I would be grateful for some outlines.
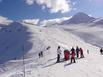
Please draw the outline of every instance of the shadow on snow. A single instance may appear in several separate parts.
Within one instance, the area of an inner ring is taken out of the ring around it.
[[[25,54],[32,48],[32,43],[28,40],[32,37],[31,36],[30,37],[31,33],[27,31],[27,27],[22,25],[23,24],[21,24],[17,22],[15,22],[11,23],[11,24],[6,26],[4,25],[0,25],[0,64],[2,64],[10,60],[15,59],[19,59]]]

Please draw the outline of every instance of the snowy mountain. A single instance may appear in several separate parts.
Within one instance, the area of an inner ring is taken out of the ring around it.
[[[99,25],[103,25],[103,18],[99,18],[94,21],[92,22],[95,24]]]
[[[26,24],[34,25],[38,25],[39,19],[25,19],[20,22],[22,22]]]
[[[75,24],[86,23],[90,23],[96,19],[92,17],[91,17],[86,14],[82,12],[80,12],[75,15],[70,19],[66,21],[62,22],[62,24]]]
[[[102,70],[103,64],[102,60],[103,56],[99,54],[99,48],[103,46],[103,36],[101,36],[103,33],[103,28],[101,28],[97,26],[85,26],[79,25],[67,26],[61,25],[63,26],[44,27],[36,26],[19,22],[13,22],[7,26],[3,25],[0,25],[0,69],[0,77],[24,77],[25,74],[25,77],[84,77],[103,77],[103,68]],[[61,59],[64,57],[63,53],[64,49],[68,49],[69,50],[73,47],[74,47],[78,46],[83,48],[85,58],[81,59],[77,59],[75,64],[70,64],[70,60],[59,63],[56,63],[57,51],[58,44],[61,48],[62,52]],[[38,53],[43,50],[43,55],[45,55],[41,58],[38,57]],[[87,54],[87,51],[88,49],[90,54]],[[51,48],[47,49],[49,45],[50,47]]]

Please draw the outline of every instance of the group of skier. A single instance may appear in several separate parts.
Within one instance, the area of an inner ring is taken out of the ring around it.
[[[75,57],[80,58],[84,58],[83,49],[78,47],[77,45],[76,50],[73,46],[72,48],[69,52],[69,50],[64,50],[64,59],[62,60],[66,61],[70,59],[71,60],[71,64],[72,62],[76,63],[75,59],[77,58]],[[62,51],[60,48],[60,46],[58,46],[57,51],[57,63],[60,62],[61,59],[60,58]]]
[[[40,58],[44,56],[44,51],[50,50],[48,49],[52,48],[49,46],[43,51],[40,51],[38,54],[39,58]]]
[[[77,46],[76,48],[72,47],[69,51],[68,49],[64,50],[64,54],[62,51],[60,46],[58,46],[57,51],[57,63],[58,63],[62,61],[66,61],[70,60],[70,63],[76,63],[76,59],[80,58],[84,58],[84,53],[82,52],[84,52],[82,48]],[[43,51],[40,51],[38,54],[39,58],[43,57]],[[103,48],[100,48],[100,54],[102,54],[103,56]],[[45,49],[48,50],[52,47],[49,46]],[[87,50],[87,54],[89,54],[89,50]],[[61,55],[63,55],[63,59],[61,59]]]
[[[77,46],[76,48],[72,47],[69,51],[68,49],[64,50],[64,54],[62,51],[60,46],[58,46],[57,51],[57,63],[61,62],[62,61],[66,61],[70,60],[70,63],[76,63],[76,59],[80,58],[84,58],[84,53],[82,52],[84,52],[82,48]],[[39,58],[43,57],[43,51],[40,51],[38,54]],[[103,56],[103,48],[100,48],[100,54],[102,54]],[[45,49],[48,50],[52,47],[49,46]],[[89,54],[89,50],[87,50],[87,54]],[[63,55],[63,58],[61,60],[61,55]]]
[[[42,52],[38,52],[40,53],[38,54],[40,59],[42,56],[43,58],[43,51],[40,51]]]

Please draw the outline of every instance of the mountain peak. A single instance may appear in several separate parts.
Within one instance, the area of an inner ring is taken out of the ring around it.
[[[73,16],[85,16],[89,17],[86,13],[80,12],[79,12]]]
[[[88,15],[82,12],[79,12],[76,14],[70,19],[62,23],[67,24],[76,24],[85,23],[89,23],[95,20],[95,18],[91,17]]]

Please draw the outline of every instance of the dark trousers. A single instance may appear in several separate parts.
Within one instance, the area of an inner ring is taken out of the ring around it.
[[[58,53],[57,58],[57,62],[60,62],[60,55]]]
[[[102,50],[100,53],[103,54]]]
[[[71,58],[71,64],[73,60],[75,64],[75,61],[76,63],[75,58]]]
[[[84,54],[81,54],[81,58],[84,58]]]
[[[79,57],[79,53],[77,51],[77,59]]]

